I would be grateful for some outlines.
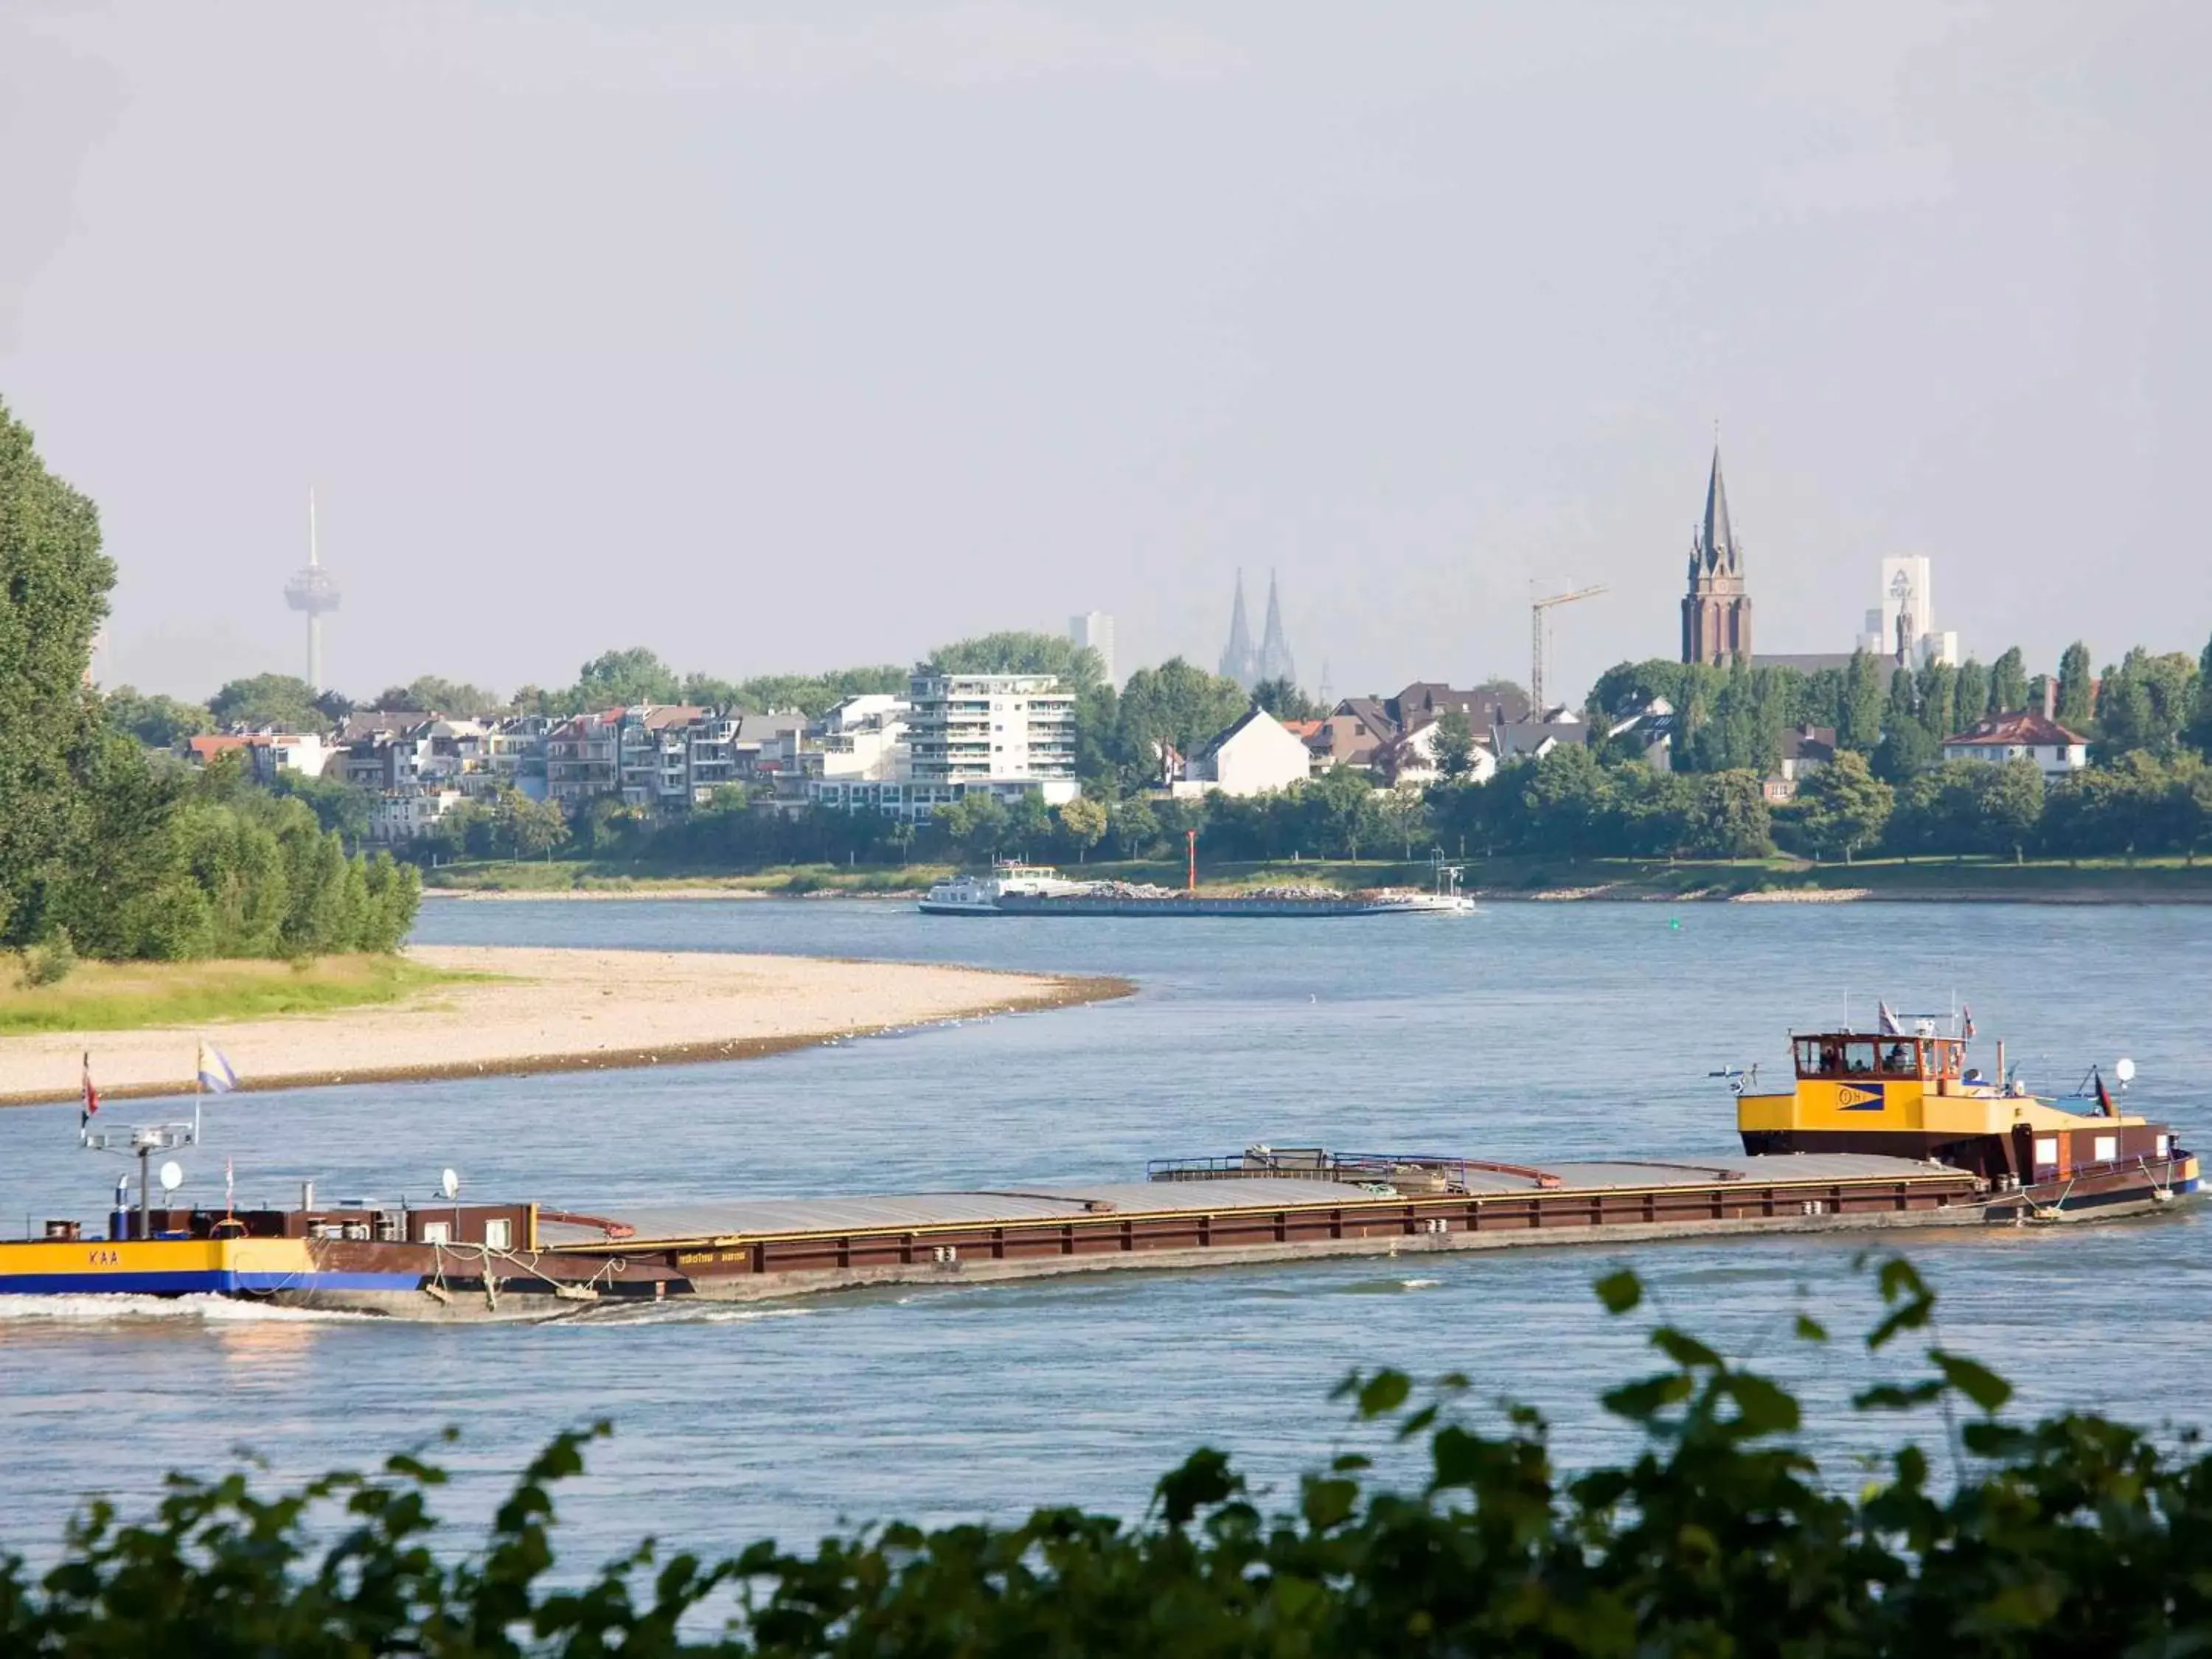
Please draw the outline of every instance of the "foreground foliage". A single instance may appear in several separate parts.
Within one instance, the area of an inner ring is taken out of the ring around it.
[[[19,1561],[0,1565],[0,1644],[9,1651],[75,1655],[201,1653],[845,1656],[1135,1656],[1324,1659],[1328,1656],[1940,1656],[2183,1655],[2212,1642],[2212,1463],[2190,1442],[2170,1452],[2129,1426],[2072,1413],[2021,1427],[2001,1420],[2008,1386],[1979,1364],[1926,1341],[1926,1375],[1862,1393],[1861,1411],[1935,1413],[1917,1424],[1950,1450],[1945,1479],[1910,1438],[1841,1491],[1799,1443],[1800,1406],[1785,1389],[1671,1325],[1650,1332],[1662,1369],[1607,1392],[1605,1407],[1641,1431],[1644,1449],[1621,1465],[1562,1473],[1535,1413],[1513,1408],[1498,1432],[1478,1431],[1455,1411],[1466,1381],[1447,1376],[1420,1402],[1401,1372],[1352,1376],[1339,1391],[1370,1430],[1426,1446],[1426,1474],[1406,1489],[1376,1481],[1364,1456],[1346,1454],[1304,1480],[1293,1506],[1265,1512],[1221,1454],[1202,1449],[1159,1481],[1152,1512],[1136,1525],[1073,1509],[1041,1510],[1017,1526],[879,1527],[794,1552],[764,1542],[716,1564],[648,1542],[589,1577],[551,1584],[553,1486],[580,1471],[586,1434],[562,1435],[530,1466],[477,1553],[458,1560],[438,1542],[427,1499],[445,1475],[412,1455],[392,1458],[379,1478],[333,1474],[287,1498],[259,1498],[241,1475],[206,1485],[177,1479],[153,1520],[131,1526],[99,1504],[72,1529],[64,1562],[35,1581]],[[1908,1263],[1892,1258],[1878,1270],[1887,1308],[1868,1346],[1932,1335],[1933,1298]],[[1625,1271],[1596,1285],[1614,1314],[1635,1310],[1644,1289]],[[1802,1316],[1799,1339],[1827,1340]]]

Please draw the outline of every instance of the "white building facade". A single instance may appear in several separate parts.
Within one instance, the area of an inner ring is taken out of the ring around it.
[[[2088,764],[2087,739],[2038,713],[1993,715],[1944,740],[1941,749],[1945,761],[1963,760],[1999,764],[2019,757],[2036,763],[2048,781],[2055,781],[2084,769]]]
[[[1200,749],[1188,762],[1182,778],[1171,786],[1176,796],[1192,796],[1214,792],[1234,796],[1250,796],[1285,789],[1310,777],[1313,758],[1306,742],[1255,705],[1241,719]]]
[[[908,704],[890,694],[866,694],[850,698],[828,712],[809,732],[819,765],[809,772],[825,779],[845,779],[872,782],[902,781],[908,765],[907,746]]]
[[[908,720],[908,778],[915,783],[940,785],[991,781],[1066,783],[1073,788],[1075,775],[1075,697],[1054,675],[916,674],[910,682]]]
[[[1935,663],[1957,666],[1960,659],[1957,633],[1937,631],[1932,594],[1932,561],[1925,556],[1899,556],[1881,560],[1881,605],[1867,613],[1859,647],[1869,653],[1916,668]]]

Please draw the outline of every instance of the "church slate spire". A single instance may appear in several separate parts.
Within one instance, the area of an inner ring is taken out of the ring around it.
[[[1708,571],[1741,575],[1740,551],[1730,525],[1720,453],[1717,443],[1712,458],[1698,550]]]
[[[1250,641],[1241,568],[1237,572],[1230,633],[1220,660],[1219,673],[1224,678],[1231,679],[1248,690],[1258,681],[1257,658]]]
[[[1296,684],[1295,664],[1285,637],[1282,623],[1275,573],[1271,570],[1263,635],[1257,659],[1256,677],[1259,681],[1279,680]]]
[[[1752,602],[1745,587],[1741,545],[1730,521],[1718,442],[1715,443],[1702,521],[1694,531],[1688,570],[1688,590],[1682,604],[1682,661],[1720,665],[1752,660]]]

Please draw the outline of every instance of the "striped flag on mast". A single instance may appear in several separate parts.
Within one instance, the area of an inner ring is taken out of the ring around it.
[[[196,1081],[199,1086],[210,1092],[226,1093],[236,1089],[238,1079],[234,1069],[220,1050],[203,1039],[198,1043]]]
[[[89,1118],[98,1111],[100,1103],[90,1069],[88,1050],[82,1056],[82,1084],[81,1133],[88,1127]]]

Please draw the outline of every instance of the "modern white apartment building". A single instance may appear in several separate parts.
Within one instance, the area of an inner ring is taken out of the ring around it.
[[[910,781],[920,785],[1043,783],[1048,800],[1075,798],[1075,696],[1054,675],[915,674],[909,684],[908,728]]]
[[[1076,646],[1091,647],[1100,659],[1104,681],[1110,685],[1119,686],[1115,664],[1115,622],[1111,615],[1098,610],[1070,617],[1067,632],[1070,639]]]

